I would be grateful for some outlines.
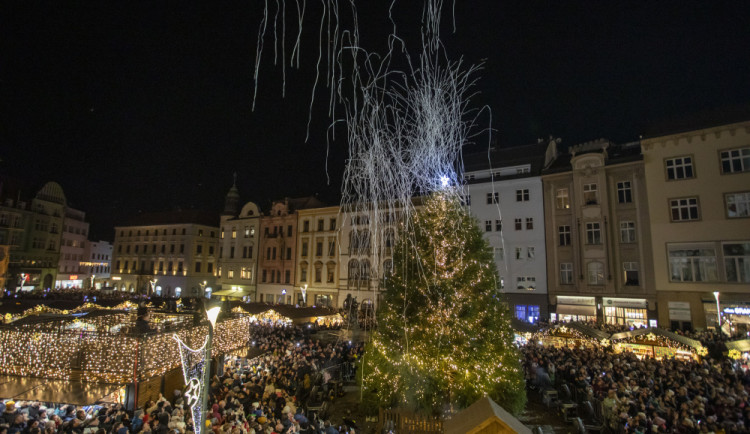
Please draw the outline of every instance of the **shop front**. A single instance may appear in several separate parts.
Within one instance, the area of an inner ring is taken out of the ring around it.
[[[669,326],[671,330],[684,330],[689,331],[693,329],[693,327],[690,302],[682,301],[668,301]]]
[[[605,323],[610,324],[631,326],[636,327],[649,326],[648,309],[648,302],[646,299],[624,298],[617,298],[603,297],[602,299],[604,318]]]
[[[557,303],[555,313],[550,314],[551,320],[565,322],[577,321],[586,322],[594,322],[597,320],[596,301],[595,297],[561,296],[556,297]]]
[[[719,303],[721,311],[721,321],[722,329],[725,333],[733,335],[746,334],[750,329],[750,296],[743,294],[719,293]],[[717,313],[717,306],[715,297],[710,297],[706,296],[702,298],[707,327],[715,329],[719,320]]]

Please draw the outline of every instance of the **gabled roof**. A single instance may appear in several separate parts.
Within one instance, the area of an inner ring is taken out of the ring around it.
[[[500,432],[530,434],[533,432],[512,415],[505,410],[488,397],[485,396],[467,408],[447,419],[443,424],[445,434],[461,434],[478,433],[482,429],[493,424],[497,424],[501,429],[493,432]]]

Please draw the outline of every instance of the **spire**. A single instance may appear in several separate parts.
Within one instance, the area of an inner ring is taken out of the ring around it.
[[[236,217],[239,211],[239,202],[240,198],[238,190],[236,184],[237,175],[236,171],[233,175],[233,184],[225,198],[225,205],[224,210],[222,213],[223,216],[231,216]]]

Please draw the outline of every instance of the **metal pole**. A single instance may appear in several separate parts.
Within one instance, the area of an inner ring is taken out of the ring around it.
[[[211,322],[209,320],[208,325],[208,339],[206,347],[206,354],[205,359],[203,387],[201,401],[200,414],[198,419],[200,423],[200,428],[201,432],[206,432],[205,428],[206,426],[206,417],[211,376],[210,378],[211,369],[212,351],[213,329]]]
[[[720,292],[716,291],[712,293],[715,297],[717,310],[717,317],[718,331],[720,335],[721,333],[721,324],[720,307],[719,296]]]

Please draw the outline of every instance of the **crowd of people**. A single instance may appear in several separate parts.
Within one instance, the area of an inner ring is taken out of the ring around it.
[[[528,384],[541,389],[567,384],[576,402],[589,401],[600,406],[603,425],[612,432],[621,433],[723,433],[750,432],[750,374],[739,367],[731,360],[706,357],[699,361],[685,361],[674,359],[639,358],[633,353],[614,353],[605,348],[557,348],[549,346],[528,345],[521,348]],[[710,340],[709,332],[702,332],[702,339]]]
[[[356,433],[356,422],[347,416],[340,416],[335,425],[327,415],[321,413],[319,403],[333,399],[342,390],[340,380],[354,378],[357,358],[361,356],[363,349],[361,345],[345,341],[324,344],[297,326],[265,325],[253,325],[253,344],[261,355],[251,359],[233,359],[220,374],[212,376],[204,434],[265,434],[312,433],[321,434]],[[0,424],[0,434],[183,434],[195,432],[189,408],[186,404],[183,390],[176,390],[170,399],[161,396],[132,412],[125,410],[121,404],[85,407],[66,405],[47,408],[42,403],[6,401]]]

